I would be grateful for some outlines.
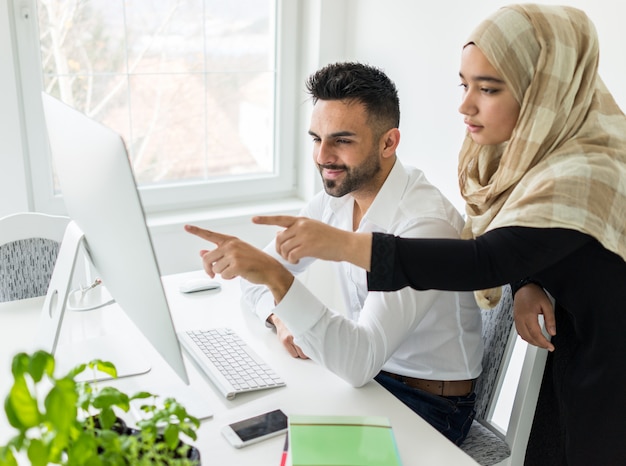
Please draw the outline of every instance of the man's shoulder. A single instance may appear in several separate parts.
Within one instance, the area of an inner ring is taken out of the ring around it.
[[[402,207],[414,213],[420,213],[457,219],[462,216],[449,199],[434,185],[429,181],[423,171],[414,167],[406,167],[408,177],[405,189],[401,198]]]

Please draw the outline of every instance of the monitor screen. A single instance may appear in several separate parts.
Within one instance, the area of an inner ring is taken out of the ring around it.
[[[158,265],[124,142],[118,134],[58,100],[44,93],[42,97],[49,142],[56,172],[66,207],[73,226],[82,233],[81,241],[104,286],[130,319],[184,382],[188,384],[188,378],[163,286]],[[47,328],[49,332],[58,331],[62,318]],[[42,320],[49,317],[47,312],[42,312]],[[66,301],[59,304],[65,307]]]

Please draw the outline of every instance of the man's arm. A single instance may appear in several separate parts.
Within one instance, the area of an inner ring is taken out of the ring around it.
[[[189,232],[216,244],[217,248],[211,251],[205,250],[201,251],[204,269],[212,278],[215,273],[220,273],[224,279],[230,279],[239,276],[247,281],[248,285],[244,286],[244,299],[255,298],[255,302],[250,304],[258,305],[260,301],[270,301],[264,295],[271,292],[272,306],[281,301],[293,282],[295,276],[277,258],[246,243],[234,237],[224,235],[188,225],[184,228]],[[287,328],[272,312],[265,313],[265,319],[276,328],[278,337],[285,348],[294,357],[308,359],[305,353],[293,341],[293,337]]]
[[[440,291],[418,291],[408,288],[390,293],[368,293],[357,321],[326,311],[320,307],[307,307],[303,304],[296,306],[295,296],[308,293],[295,282],[289,295],[275,308],[275,313],[292,331],[296,342],[310,358],[318,362],[354,386],[360,386],[370,381],[390,358],[415,330],[440,295]],[[450,224],[440,220],[424,219],[402,229],[402,234],[406,236],[428,235],[449,236],[455,237],[459,234]],[[365,271],[354,267],[348,273],[355,282],[362,281],[365,287]],[[312,300],[300,298],[301,303],[313,303]]]
[[[272,314],[276,303],[270,291],[265,285],[256,284],[243,279],[240,281],[242,293],[242,299],[246,308],[257,315],[257,317],[269,327],[275,327],[269,318]],[[305,270],[313,260],[302,261],[298,264],[291,264],[286,261],[277,253],[274,241],[273,240],[262,250],[271,257],[272,257],[287,269],[292,275],[296,276]]]
[[[300,281],[295,281],[289,293],[275,308],[275,313],[293,333],[295,342],[312,359],[325,367],[355,387],[363,386],[374,378],[384,364],[413,331],[431,307],[439,292],[435,291],[418,292],[409,288],[391,293],[368,293],[358,321],[354,321],[338,313],[331,311],[318,301]]]
[[[201,250],[200,254],[202,258],[204,270],[212,278],[217,274],[228,280],[239,276],[253,283],[267,286],[277,304],[281,301],[293,283],[294,277],[279,261],[260,250],[235,237],[214,232],[190,225],[186,225],[184,230],[215,244],[216,248],[212,250]]]

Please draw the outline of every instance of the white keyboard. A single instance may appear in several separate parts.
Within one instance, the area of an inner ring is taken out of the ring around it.
[[[180,343],[199,367],[209,378],[227,399],[232,399],[239,393],[272,388],[285,385],[283,380],[232,330],[228,328],[214,328],[216,329],[186,331],[178,333]]]

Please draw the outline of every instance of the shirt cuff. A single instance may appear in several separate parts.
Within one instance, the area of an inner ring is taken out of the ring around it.
[[[295,338],[310,330],[319,320],[325,312],[326,308],[298,279],[294,279],[293,283],[287,293],[273,311],[283,322]]]
[[[270,315],[273,314],[275,305],[274,300],[272,294],[268,291],[262,295],[256,305],[255,313],[261,321],[263,321],[268,328],[274,328],[274,325],[267,320]]]

